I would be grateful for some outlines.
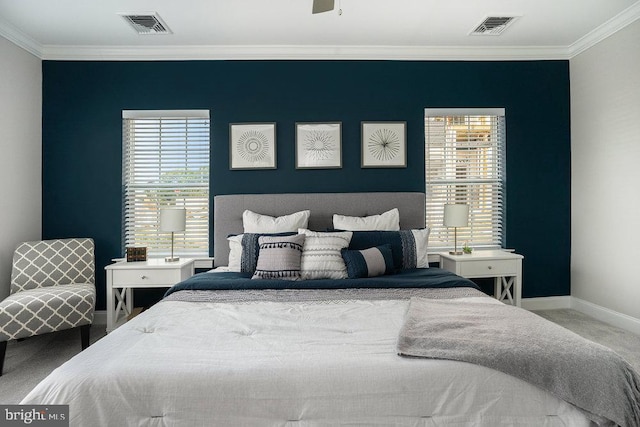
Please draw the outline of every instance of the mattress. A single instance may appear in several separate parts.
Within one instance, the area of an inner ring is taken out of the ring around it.
[[[407,299],[339,299],[332,300],[204,302],[164,301],[155,305],[82,352],[57,369],[24,398],[22,404],[69,404],[71,425],[283,426],[370,425],[428,426],[450,425],[485,426],[509,425],[532,426],[587,426],[591,423],[577,408],[524,381],[491,369],[463,362],[403,357],[397,355],[397,339],[408,305]],[[465,301],[480,301],[492,304],[501,304],[487,297],[457,298],[462,305]]]

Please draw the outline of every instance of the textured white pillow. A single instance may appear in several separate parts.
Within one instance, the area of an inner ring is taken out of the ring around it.
[[[429,268],[428,253],[428,242],[430,231],[431,230],[427,227],[423,229],[417,229],[411,230],[414,237],[416,249],[416,268]]]
[[[314,279],[343,279],[348,277],[345,263],[342,257],[341,250],[347,248],[350,242],[353,233],[349,231],[337,232],[316,232],[305,229],[300,229],[299,234],[306,234],[301,261],[301,276],[303,280]]]
[[[229,246],[228,267],[228,271],[235,272],[240,272],[241,270],[242,244],[243,234],[238,234],[240,235],[231,236],[227,238]]]
[[[399,212],[397,208],[394,208],[381,214],[362,217],[358,217],[335,214],[333,216],[333,227],[338,230],[361,231],[396,231],[400,229],[399,222]]]
[[[244,233],[269,233],[296,232],[299,228],[308,228],[308,221],[310,214],[309,210],[300,211],[287,215],[276,217],[256,213],[246,209],[243,213],[243,223]]]

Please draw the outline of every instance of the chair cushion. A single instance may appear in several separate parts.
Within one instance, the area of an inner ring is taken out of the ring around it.
[[[96,295],[95,286],[91,284],[82,284],[62,285],[28,290],[12,294],[0,303],[0,342],[15,339],[61,330],[67,329],[92,323],[93,319]]]
[[[40,287],[72,284],[95,283],[94,242],[89,238],[70,238],[25,242],[19,245],[14,252],[11,279],[11,293],[19,292]]]

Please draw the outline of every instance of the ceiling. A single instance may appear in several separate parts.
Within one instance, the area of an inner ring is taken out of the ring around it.
[[[43,59],[75,60],[240,59],[406,59],[411,60],[448,59],[568,59],[640,18],[640,0],[336,0],[335,11],[312,15],[312,0],[0,0],[0,35]],[[156,12],[170,29],[172,34],[138,35],[120,14],[146,14]],[[468,34],[488,16],[518,16],[516,20],[499,36],[479,36]]]

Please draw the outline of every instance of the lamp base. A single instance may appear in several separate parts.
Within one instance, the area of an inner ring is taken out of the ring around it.
[[[452,255],[463,255],[463,251],[450,251],[449,254]]]
[[[165,262],[176,262],[180,260],[180,258],[178,257],[165,257]]]

